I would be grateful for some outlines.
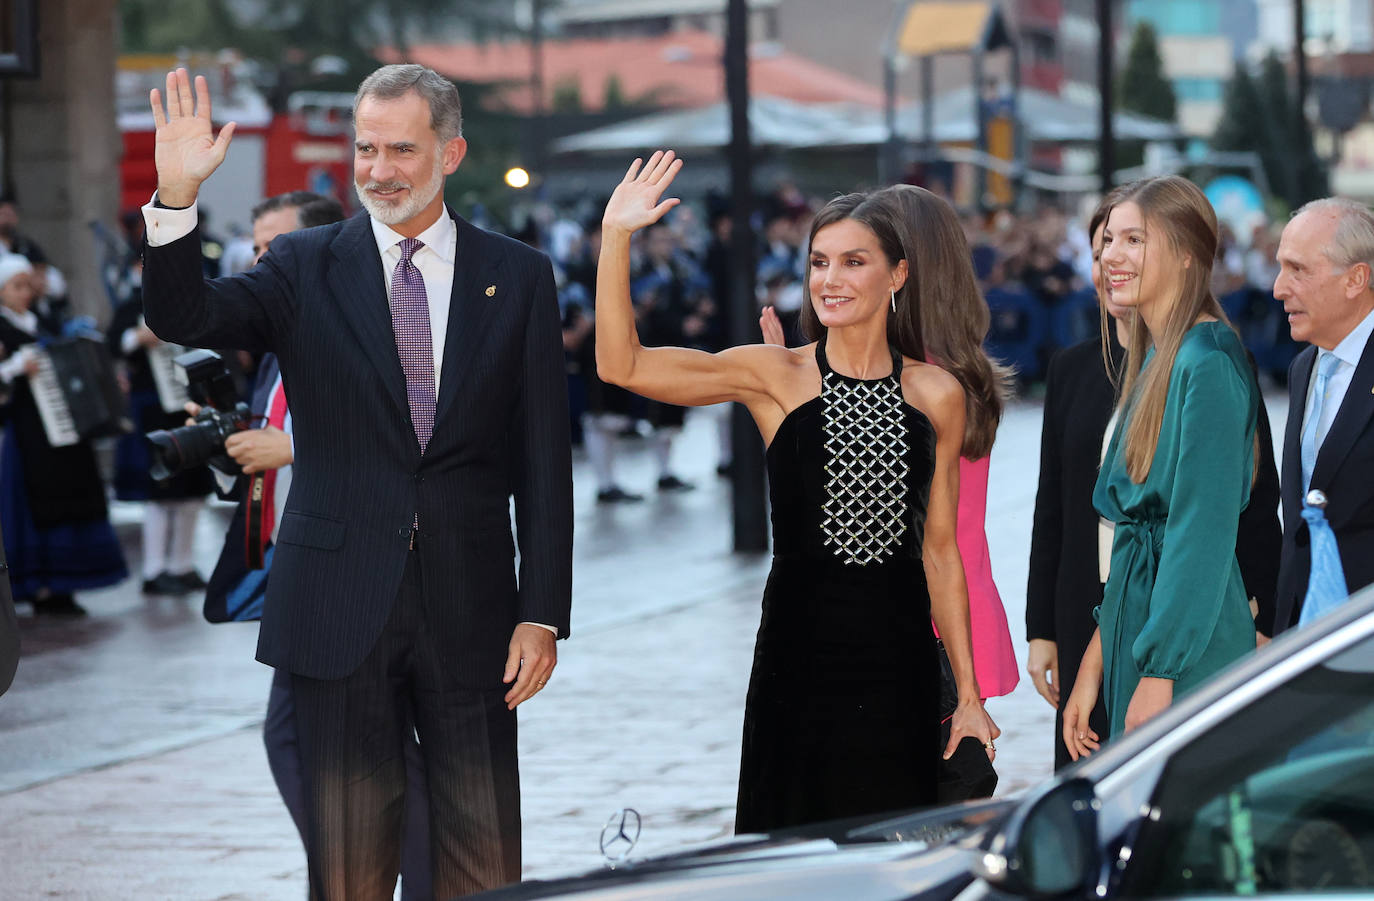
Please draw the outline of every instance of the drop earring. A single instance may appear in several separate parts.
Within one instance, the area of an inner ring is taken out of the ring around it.
[[[896,308],[895,295],[895,289],[890,289],[891,307],[892,312],[895,314],[897,310]]]

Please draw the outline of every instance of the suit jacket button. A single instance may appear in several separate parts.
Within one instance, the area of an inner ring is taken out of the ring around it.
[[[405,538],[409,538],[411,534],[411,526],[406,526],[398,529],[398,536]]]

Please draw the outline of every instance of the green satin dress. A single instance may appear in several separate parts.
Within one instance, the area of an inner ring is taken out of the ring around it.
[[[1186,332],[1175,361],[1157,447],[1147,479],[1138,485],[1127,474],[1123,442],[1128,409],[1112,437],[1094,492],[1094,506],[1103,517],[1116,523],[1109,578],[1098,613],[1104,665],[1103,693],[1113,736],[1123,733],[1127,708],[1140,679],[1145,676],[1174,679],[1174,697],[1185,694],[1256,646],[1255,629],[1235,552],[1239,516],[1250,499],[1259,393],[1241,341],[1224,322],[1201,322]]]

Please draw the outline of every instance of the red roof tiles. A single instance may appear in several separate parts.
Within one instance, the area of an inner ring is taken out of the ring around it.
[[[543,46],[545,105],[549,109],[556,88],[574,82],[579,86],[582,109],[593,112],[602,108],[608,82],[614,77],[626,102],[646,101],[658,106],[692,108],[724,100],[723,43],[719,37],[702,31],[685,31],[653,37],[547,40]],[[779,48],[776,44],[757,44],[751,49],[750,88],[755,95],[780,97],[804,103],[849,102],[879,107],[883,98],[880,89]],[[483,44],[422,45],[411,47],[407,59],[427,66],[460,82],[506,83],[500,97],[508,107],[524,112],[532,109],[530,85],[531,59],[529,42],[494,42]],[[380,50],[380,59],[400,61],[393,51]]]

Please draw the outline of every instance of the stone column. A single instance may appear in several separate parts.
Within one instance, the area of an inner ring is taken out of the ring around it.
[[[123,143],[116,123],[115,86],[117,47],[116,0],[43,0],[39,5],[40,77],[11,79],[8,86],[10,134],[6,137],[21,229],[39,243],[66,276],[75,312],[96,316],[103,323],[109,320],[110,306],[100,278],[90,221],[98,220],[115,229],[119,199],[119,163]]]

